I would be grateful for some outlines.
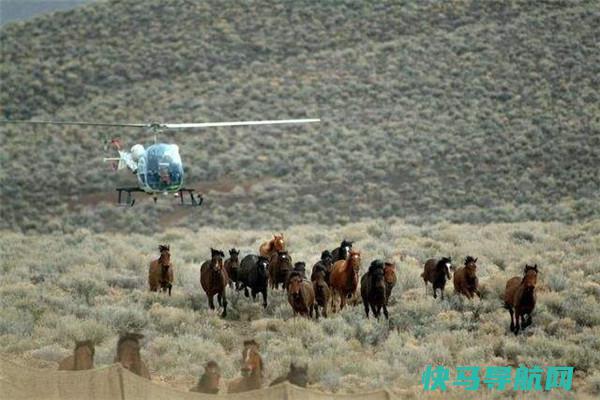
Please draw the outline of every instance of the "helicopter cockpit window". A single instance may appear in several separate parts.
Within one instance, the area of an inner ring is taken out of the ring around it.
[[[177,145],[171,144],[157,144],[149,147],[143,155],[138,159],[138,179],[142,187],[148,191],[174,191],[181,187],[183,180],[183,168]]]

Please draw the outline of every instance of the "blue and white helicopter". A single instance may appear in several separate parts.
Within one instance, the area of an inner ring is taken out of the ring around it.
[[[4,120],[0,123],[11,123],[41,125],[68,125],[110,127],[123,127],[144,128],[154,134],[154,144],[146,148],[140,144],[136,144],[128,151],[124,150],[118,139],[113,139],[110,143],[118,151],[119,157],[103,158],[103,162],[113,162],[115,169],[120,170],[127,168],[137,175],[138,186],[115,188],[118,192],[118,206],[132,206],[136,203],[132,193],[141,192],[151,195],[156,203],[159,194],[173,194],[181,199],[179,204],[189,206],[201,206],[203,199],[201,195],[196,198],[194,189],[184,187],[184,170],[183,163],[179,154],[179,148],[176,144],[156,143],[157,134],[166,130],[194,129],[219,127],[312,123],[319,122],[321,119],[289,119],[282,120],[243,121],[198,123],[151,123],[147,124],[127,123],[110,123],[47,121],[30,121]],[[187,204],[184,198],[185,193],[189,195],[190,200]],[[123,192],[128,196],[123,200]]]

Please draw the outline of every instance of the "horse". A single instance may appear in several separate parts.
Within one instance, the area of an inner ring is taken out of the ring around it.
[[[288,297],[288,301],[292,308],[295,316],[299,313],[300,315],[308,317],[308,316],[312,317],[315,298],[315,294],[311,283],[304,279],[300,272],[294,270],[290,275],[287,286]]]
[[[145,336],[137,333],[125,333],[120,336],[117,346],[116,355],[114,359],[114,363],[120,363],[126,369],[146,379],[151,379],[150,374],[140,355],[140,345],[139,340]]]
[[[262,385],[262,377],[264,369],[264,366],[262,358],[259,352],[259,346],[257,342],[253,340],[246,340],[244,343],[244,349],[242,353],[242,361],[243,365],[241,371],[242,375],[243,376],[230,382],[228,386],[228,393],[238,393],[253,390],[260,389]]]
[[[386,285],[386,294],[388,301],[392,291],[397,281],[397,277],[395,271],[396,268],[393,262],[386,261],[384,264],[384,277]]]
[[[324,269],[320,267],[315,271],[313,271],[312,277],[312,281],[313,289],[315,297],[315,301],[313,307],[315,314],[316,319],[320,318],[319,317],[319,307],[323,308],[322,309],[322,313],[325,318],[327,317],[327,305],[329,301],[330,295],[330,291],[329,287],[326,282]]]
[[[451,261],[451,257],[444,257],[439,260],[433,259],[427,260],[424,266],[424,271],[421,275],[425,283],[425,290],[427,295],[427,283],[431,281],[433,288],[433,295],[434,299],[437,298],[437,289],[441,289],[441,299],[444,300],[444,291],[446,280],[451,279],[450,272],[452,266]]]
[[[190,389],[190,392],[196,392],[213,394],[217,394],[219,390],[220,373],[220,369],[218,365],[215,361],[211,360],[206,363],[203,374],[200,378],[198,382],[194,387]]]
[[[537,281],[538,269],[537,264],[531,266],[526,264],[523,277],[515,276],[507,281],[504,297],[505,306],[508,310],[511,317],[510,329],[516,336],[521,328],[524,329],[533,323],[531,315],[535,307],[536,301],[535,290]],[[527,315],[527,319],[525,319],[524,315]]]
[[[330,276],[330,288],[332,292],[332,309],[335,313],[335,296],[340,295],[340,310],[344,308],[347,298],[351,298],[358,286],[358,273],[359,275],[361,261],[360,252],[351,250],[348,259],[344,260],[338,260],[333,264]]]
[[[333,263],[340,260],[346,260],[348,257],[352,248],[353,242],[343,239],[339,247],[335,248],[331,253]]]
[[[255,300],[258,293],[262,293],[263,299],[263,308],[267,307],[268,272],[267,270],[269,263],[266,257],[254,255],[246,255],[241,262],[238,277],[240,285],[237,290],[244,289],[244,293],[246,297],[249,297],[248,288],[252,289],[251,290],[253,300]]]
[[[313,266],[311,274],[311,281],[315,281],[314,276],[318,269],[322,268],[325,273],[325,278],[326,282],[329,282],[329,278],[331,270],[333,263],[333,258],[331,254],[328,250],[324,250],[321,255],[321,259],[316,263]]]
[[[89,339],[84,341],[76,341],[73,354],[65,358],[59,362],[58,370],[67,370],[69,371],[94,369],[94,360],[95,348],[93,342]]]
[[[374,260],[369,267],[368,271],[361,277],[361,295],[367,318],[369,318],[369,305],[375,317],[379,318],[382,309],[386,319],[389,319],[387,308],[387,287],[384,272],[384,263],[380,260]]]
[[[268,268],[269,274],[269,280],[271,289],[278,289],[280,284],[285,287],[289,273],[292,271],[292,260],[287,251],[279,251],[271,255]]]
[[[287,375],[283,375],[275,379],[269,386],[273,386],[287,381],[291,384],[301,387],[306,388],[308,381],[308,365],[297,366],[293,361],[290,365],[290,369]]]
[[[467,256],[464,263],[465,266],[457,269],[454,274],[453,280],[455,292],[463,295],[472,300],[475,294],[481,299],[481,294],[478,288],[478,279],[476,275],[476,271],[477,265],[476,266],[477,259],[470,256]]]
[[[229,280],[226,271],[223,266],[224,253],[219,250],[211,249],[211,260],[208,260],[203,263],[200,270],[200,283],[207,296],[210,310],[216,309],[213,302],[213,298],[216,293],[219,306],[224,307],[221,315],[224,319],[227,315],[227,309],[226,288]]]
[[[238,280],[237,276],[239,268],[240,263],[239,262],[239,250],[233,248],[229,250],[229,258],[225,260],[224,265],[225,270],[227,273],[229,279],[228,284],[233,289],[235,284],[236,287]]]
[[[148,280],[150,291],[156,292],[160,289],[162,291],[168,291],[168,295],[171,296],[172,284],[174,280],[174,276],[173,265],[170,260],[170,245],[159,245],[160,257],[156,260],[154,260],[150,263]]]
[[[259,255],[265,257],[270,258],[275,252],[285,251],[285,243],[283,233],[279,235],[274,235],[270,241],[262,243],[259,248]]]

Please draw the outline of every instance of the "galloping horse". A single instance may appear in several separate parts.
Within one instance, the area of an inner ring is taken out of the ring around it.
[[[521,328],[524,329],[533,323],[531,315],[535,307],[536,301],[535,290],[537,281],[538,269],[537,264],[530,266],[526,264],[524,272],[524,277],[515,276],[507,281],[504,297],[505,305],[509,312],[511,317],[510,329],[516,336]],[[527,314],[527,319],[523,318]]]
[[[455,292],[463,295],[470,299],[472,299],[476,294],[481,299],[481,294],[478,288],[478,279],[476,275],[477,264],[476,266],[477,259],[470,256],[467,256],[465,260],[465,266],[457,269],[453,277]]]
[[[69,356],[62,360],[59,364],[58,370],[85,370],[94,368],[93,360],[95,352],[94,344],[90,339],[85,341],[76,341],[76,343],[73,355]]]
[[[356,291],[359,280],[358,276],[359,274],[361,262],[360,252],[351,250],[348,259],[336,261],[333,265],[330,276],[330,288],[332,292],[332,311],[336,311],[335,300],[336,295],[340,295],[340,310],[346,305],[346,299],[352,297]]]
[[[215,308],[213,298],[216,293],[217,296],[218,304],[223,307],[222,316],[224,319],[227,315],[227,310],[226,287],[229,280],[223,264],[224,253],[219,250],[211,249],[211,260],[208,260],[203,263],[200,270],[200,283],[207,296],[209,304],[209,309],[214,310]]]
[[[315,295],[312,283],[304,279],[300,272],[294,270],[290,275],[286,287],[288,294],[288,301],[294,312],[294,316],[299,313],[301,315],[307,317],[312,317],[315,299]]]
[[[227,273],[229,280],[229,285],[233,290],[234,284],[238,286],[238,273],[240,264],[239,259],[239,250],[233,248],[229,250],[230,257],[224,261],[224,267]]]
[[[260,389],[262,385],[262,379],[264,366],[263,361],[258,351],[259,347],[258,343],[253,340],[246,340],[244,343],[244,349],[242,353],[242,359],[243,365],[241,371],[243,376],[230,382],[228,386],[228,393],[237,393],[252,390]]]
[[[259,255],[265,257],[270,258],[274,253],[285,251],[285,243],[283,233],[279,235],[274,235],[273,239],[260,245],[259,250]]]
[[[174,280],[173,266],[170,260],[170,249],[169,245],[159,245],[160,256],[157,260],[153,260],[150,264],[148,281],[150,290],[154,292],[159,290],[164,291],[168,291],[168,295],[171,295],[172,284]]]
[[[269,275],[269,280],[271,289],[278,289],[280,283],[285,288],[288,276],[292,272],[293,268],[292,264],[292,260],[290,256],[287,251],[280,251],[273,253],[269,261],[268,269]]]

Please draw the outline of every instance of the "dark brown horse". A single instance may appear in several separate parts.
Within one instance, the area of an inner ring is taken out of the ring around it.
[[[329,283],[329,278],[331,270],[333,263],[333,258],[331,254],[327,249],[321,253],[321,258],[318,262],[314,264],[311,274],[311,281],[314,281],[314,275],[318,269],[322,269],[325,273],[325,281]]]
[[[264,368],[263,360],[259,352],[259,346],[257,342],[253,340],[248,340],[244,342],[244,349],[242,353],[242,370],[241,368],[242,377],[241,377],[230,382],[228,386],[228,393],[237,393],[252,390],[260,389],[262,385],[262,379]]]
[[[283,375],[275,379],[269,386],[274,386],[281,383],[286,382],[301,387],[306,387],[308,382],[308,366],[306,365],[297,366],[293,361],[290,365],[290,369],[287,375]]]
[[[533,323],[531,315],[535,307],[536,301],[535,290],[537,282],[538,268],[537,264],[530,266],[526,264],[523,277],[515,276],[507,281],[504,297],[505,306],[508,310],[511,317],[510,329],[516,336],[520,329],[524,329]],[[527,314],[527,319],[524,318]]]
[[[170,256],[170,249],[169,245],[159,245],[160,256],[157,260],[153,260],[150,264],[149,269],[149,275],[148,279],[150,291],[154,292],[159,290],[164,291],[168,291],[169,296],[171,295],[171,291],[174,278],[173,264],[171,263]]]
[[[229,250],[229,258],[224,261],[224,267],[227,273],[229,280],[229,286],[233,289],[235,284],[237,288],[238,278],[238,273],[240,264],[239,257],[239,250],[233,248]]]
[[[323,316],[327,318],[327,308],[330,296],[331,296],[329,287],[325,278],[325,272],[324,267],[320,266],[313,270],[312,279],[313,288],[315,296],[315,302],[313,306],[315,313],[316,320],[319,318],[319,307],[321,307]]]
[[[308,281],[304,279],[300,272],[294,271],[290,275],[287,286],[288,301],[294,311],[294,315],[299,314],[306,317],[312,317],[313,308],[315,299],[315,295],[312,284]]]
[[[389,319],[387,308],[387,289],[384,272],[384,263],[380,260],[374,260],[369,267],[368,271],[361,277],[361,295],[367,318],[369,317],[369,305],[375,317],[379,318],[382,309],[386,319]]]
[[[444,290],[446,282],[451,278],[450,273],[452,266],[450,257],[444,257],[439,260],[433,259],[427,260],[424,266],[424,271],[421,275],[425,283],[425,289],[427,295],[427,283],[431,281],[433,288],[433,297],[437,299],[437,290],[440,289],[442,301],[444,298]]]
[[[395,273],[396,267],[393,262],[387,262],[387,260],[384,264],[384,275],[386,286],[386,295],[389,301],[391,294],[393,289],[396,284],[397,280],[396,271]]]
[[[350,252],[352,249],[353,242],[344,239],[341,243],[339,247],[335,248],[331,253],[333,263],[340,260],[346,260],[349,256]]]
[[[273,254],[281,251],[285,251],[285,243],[283,233],[279,235],[274,235],[271,240],[260,245],[259,250],[259,255],[265,257],[270,258]]]
[[[132,333],[125,333],[120,336],[117,346],[116,355],[114,359],[115,363],[120,363],[123,367],[136,374],[147,379],[151,379],[150,374],[145,364],[142,360],[140,354],[140,345],[139,341],[144,337],[142,334]]]
[[[217,394],[219,390],[219,384],[221,373],[220,369],[218,365],[215,361],[211,360],[206,363],[203,374],[200,378],[198,382],[190,391],[192,392],[196,392],[213,394]]]
[[[336,309],[335,300],[336,295],[340,297],[340,310],[344,308],[347,299],[352,297],[356,291],[358,285],[361,262],[360,252],[351,250],[348,259],[336,261],[333,265],[330,276],[330,288],[332,292],[332,310],[334,313]]]
[[[95,348],[93,343],[90,339],[85,341],[76,341],[73,355],[67,357],[59,362],[58,370],[85,370],[94,368],[94,360]]]
[[[455,292],[463,295],[470,299],[471,299],[476,295],[481,299],[481,294],[478,287],[478,279],[476,275],[477,264],[476,266],[477,259],[467,255],[464,267],[459,268],[454,272],[453,280]]]
[[[215,308],[213,300],[214,295],[217,295],[218,304],[223,308],[222,315],[223,318],[227,316],[227,310],[226,287],[229,280],[223,264],[224,253],[219,250],[211,249],[211,260],[208,260],[203,263],[200,270],[200,282],[203,289],[207,295],[210,310],[214,310]]]
[[[271,289],[278,289],[280,284],[285,287],[287,280],[288,276],[293,270],[292,264],[292,260],[290,256],[287,251],[279,251],[272,255],[269,261],[269,280]]]

